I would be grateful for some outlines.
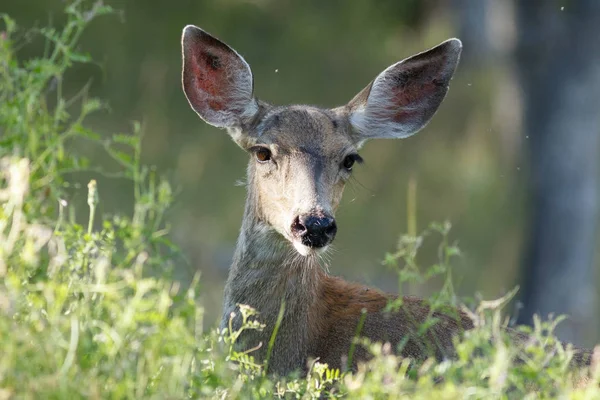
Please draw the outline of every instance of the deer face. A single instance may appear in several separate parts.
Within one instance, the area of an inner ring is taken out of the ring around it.
[[[307,106],[275,107],[253,98],[253,80],[250,68],[239,54],[222,42],[196,27],[187,25],[183,33],[183,88],[192,108],[209,124],[226,129],[237,144],[251,155],[248,171],[248,190],[255,217],[269,229],[273,229],[290,242],[302,256],[325,250],[335,237],[337,227],[334,215],[340,201],[345,183],[349,178],[356,162],[362,162],[358,150],[366,140],[376,138],[404,138],[416,133],[431,119],[447,92],[449,83],[458,61],[461,45],[457,39],[451,39],[428,51],[414,56],[390,66],[346,105],[331,110]]]
[[[323,110],[306,106],[272,108],[261,120],[255,129],[256,138],[249,150],[252,154],[249,167],[250,174],[250,190],[255,192],[257,212],[267,223],[292,243],[300,254],[306,255],[313,251],[323,251],[334,239],[337,229],[334,213],[340,202],[345,182],[349,179],[355,162],[361,160],[355,143],[348,131],[348,124],[344,122],[344,116],[331,110]]]

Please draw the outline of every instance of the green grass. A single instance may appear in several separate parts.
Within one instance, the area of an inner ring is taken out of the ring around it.
[[[103,101],[89,97],[86,86],[69,99],[63,95],[63,77],[75,64],[92,62],[86,54],[76,51],[81,33],[96,17],[113,13],[109,7],[82,0],[66,2],[67,21],[64,27],[21,31],[6,14],[0,26],[0,398],[161,398],[317,398],[324,396],[364,399],[369,398],[599,398],[600,369],[592,367],[590,384],[575,389],[577,371],[568,369],[572,351],[558,342],[551,332],[558,321],[536,321],[535,328],[526,330],[532,338],[522,349],[513,344],[502,328],[508,323],[499,311],[510,297],[471,305],[471,312],[478,326],[457,343],[457,357],[440,363],[430,360],[416,364],[393,355],[388,346],[357,341],[369,347],[375,357],[352,374],[333,371],[317,361],[307,376],[275,378],[266,374],[264,365],[256,364],[251,353],[236,353],[233,343],[240,332],[219,332],[203,327],[203,308],[199,299],[198,278],[184,287],[165,272],[184,262],[169,240],[164,216],[173,198],[169,184],[140,163],[140,125],[134,124],[131,134],[101,135],[86,128],[86,119],[91,113],[104,112]],[[449,264],[460,252],[448,241],[450,224],[434,225],[421,234],[401,237],[396,252],[386,255],[386,263],[397,271],[400,290],[406,282],[420,283],[438,274],[447,276],[440,293],[428,300],[434,309],[461,304],[452,290]],[[119,176],[133,182],[131,195],[135,205],[132,215],[102,216],[95,211],[102,200],[102,187],[92,180],[88,187],[89,218],[76,219],[69,176],[75,171],[101,171],[77,151],[80,140],[105,152],[120,169]],[[439,240],[439,262],[424,269],[417,262],[418,251],[424,240]],[[18,58],[18,49],[41,37],[45,42],[44,54],[25,60]],[[253,309],[241,308],[247,323],[240,329],[261,329],[252,319]]]

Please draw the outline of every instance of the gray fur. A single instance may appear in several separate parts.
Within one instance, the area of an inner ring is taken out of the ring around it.
[[[359,97],[351,102],[350,122],[357,132],[360,140],[380,138],[406,138],[418,132],[428,123],[441,103],[447,92],[450,80],[457,66],[462,48],[461,42],[457,39],[450,39],[433,48],[406,59],[390,66],[379,75],[368,88],[368,92],[359,94]],[[420,95],[427,90],[432,91],[427,95]]]

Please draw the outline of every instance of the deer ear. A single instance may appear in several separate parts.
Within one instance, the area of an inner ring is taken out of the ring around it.
[[[201,118],[211,125],[222,128],[238,128],[253,117],[258,111],[258,105],[256,100],[253,96],[253,77],[249,66],[243,58],[229,46],[197,27],[189,25],[184,28],[182,36],[183,67],[182,76],[183,89],[191,106]]]
[[[403,138],[413,135],[426,125],[435,113],[448,91],[449,83],[458,63],[462,45],[458,39],[450,39],[437,46],[392,65],[377,76],[375,80],[356,96],[348,105],[350,122],[353,127],[358,142],[376,138]]]

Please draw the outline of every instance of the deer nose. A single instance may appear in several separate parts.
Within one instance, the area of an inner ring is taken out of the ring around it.
[[[333,240],[337,231],[337,227],[334,218],[324,215],[305,214],[296,217],[293,222],[291,228],[292,234],[295,238],[300,239],[303,245],[313,248],[318,248],[323,247],[331,243]]]

